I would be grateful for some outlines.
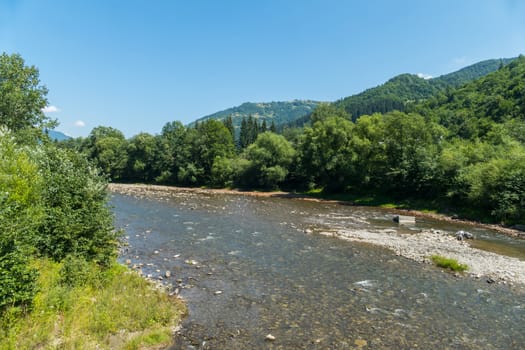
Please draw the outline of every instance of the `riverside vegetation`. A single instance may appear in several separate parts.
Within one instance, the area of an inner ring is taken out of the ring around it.
[[[500,61],[499,69],[493,67],[494,61],[479,71],[464,71],[459,75],[446,75],[432,83],[416,76],[401,77],[357,99],[343,100],[330,104],[319,104],[308,117],[309,121],[303,128],[268,127],[267,119],[260,121],[256,115],[234,123],[231,116],[219,120],[210,118],[185,126],[177,121],[167,123],[158,135],[141,133],[128,139],[119,130],[102,126],[94,128],[87,138],[71,139],[60,143],[62,147],[79,151],[85,154],[115,182],[132,182],[187,186],[229,187],[270,190],[279,188],[291,191],[322,191],[322,195],[352,198],[361,203],[385,204],[390,203],[459,215],[467,218],[510,225],[522,224],[525,220],[525,58],[521,56],[513,60]],[[352,115],[348,112],[381,110],[382,96],[403,96],[414,100],[396,100],[403,108],[390,103],[382,113]]]
[[[56,147],[42,131],[57,124],[41,113],[46,104],[47,89],[40,84],[38,70],[27,66],[19,55],[1,54],[0,60],[0,349],[39,348],[134,348],[170,343],[174,326],[185,311],[180,301],[174,300],[116,262],[117,247],[120,233],[113,228],[113,218],[107,204],[106,179],[82,154]]]

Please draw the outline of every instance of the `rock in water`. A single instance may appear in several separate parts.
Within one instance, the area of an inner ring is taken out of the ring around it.
[[[165,277],[168,278],[171,276],[171,272],[169,270],[165,272]]]
[[[461,230],[457,232],[456,231],[456,236],[457,240],[470,239],[474,239],[474,235],[466,231]]]
[[[415,224],[416,221],[414,216],[409,216],[397,215],[393,217],[393,221],[400,224]]]
[[[273,334],[268,334],[267,336],[266,334],[265,340],[268,341],[274,341],[276,339],[275,336],[271,335]]]

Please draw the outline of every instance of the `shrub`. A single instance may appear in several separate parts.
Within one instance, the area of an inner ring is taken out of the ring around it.
[[[460,271],[458,272],[466,271],[469,267],[465,264],[460,264],[456,259],[448,258],[438,255],[432,255],[431,258],[435,265],[443,268],[450,269],[453,271]]]

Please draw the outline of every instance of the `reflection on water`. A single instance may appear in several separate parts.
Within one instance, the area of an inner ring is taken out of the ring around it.
[[[273,348],[278,349],[344,349],[353,348],[390,349],[411,348],[434,349],[520,349],[525,347],[523,324],[525,320],[525,302],[522,291],[467,278],[455,278],[430,266],[418,264],[392,254],[389,250],[318,235],[316,231],[332,227],[359,228],[398,228],[391,221],[391,215],[381,210],[302,201],[227,195],[198,195],[185,193],[162,199],[141,199],[115,194],[111,200],[115,208],[117,226],[125,228],[130,246],[120,259],[131,259],[133,264],[143,263],[143,273],[158,276],[169,270],[172,276],[164,281],[179,289],[189,307],[189,317],[184,321],[182,331],[176,336],[174,348],[229,349]],[[452,232],[460,228],[424,219],[416,229],[431,227]],[[505,246],[491,232],[481,231],[476,235],[485,235]],[[523,246],[517,244],[516,254],[524,256]],[[274,341],[264,340],[268,333],[276,337]]]

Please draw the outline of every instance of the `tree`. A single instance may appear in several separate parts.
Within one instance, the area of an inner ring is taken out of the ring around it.
[[[128,165],[125,177],[131,180],[146,182],[153,182],[160,173],[157,166],[159,154],[158,149],[158,143],[155,137],[147,133],[139,133],[130,139],[128,142],[127,152],[128,156]]]
[[[48,90],[40,84],[38,69],[33,66],[26,66],[22,57],[17,54],[10,55],[3,53],[0,57],[0,125],[4,125],[14,132],[24,129],[35,127],[39,130],[56,126],[56,122],[45,116],[42,110],[48,103],[46,97]]]
[[[111,127],[100,126],[93,129],[87,138],[85,148],[88,155],[103,172],[109,176],[113,180],[119,180],[123,178],[125,170],[127,166],[128,159],[127,148],[127,142],[122,132]]]
[[[247,148],[243,156],[248,161],[241,175],[241,183],[246,186],[251,186],[268,189],[276,189],[278,185],[284,181],[288,172],[288,168],[292,162],[295,151],[289,142],[282,136],[270,132],[266,132],[259,135],[254,143]]]
[[[302,170],[306,177],[329,192],[343,190],[351,183],[359,169],[356,168],[356,163],[357,155],[354,148],[354,141],[353,132],[354,126],[352,122],[337,115],[333,116],[324,116],[316,121],[312,128],[306,128],[299,145],[299,157]]]
[[[187,143],[190,148],[190,160],[188,164],[194,164],[190,168],[186,167],[185,174],[190,174],[195,177],[199,183],[209,183],[211,180],[211,172],[214,161],[218,157],[231,158],[235,152],[234,144],[229,131],[221,122],[213,119],[209,119],[201,123],[195,134],[189,134],[188,143]]]

